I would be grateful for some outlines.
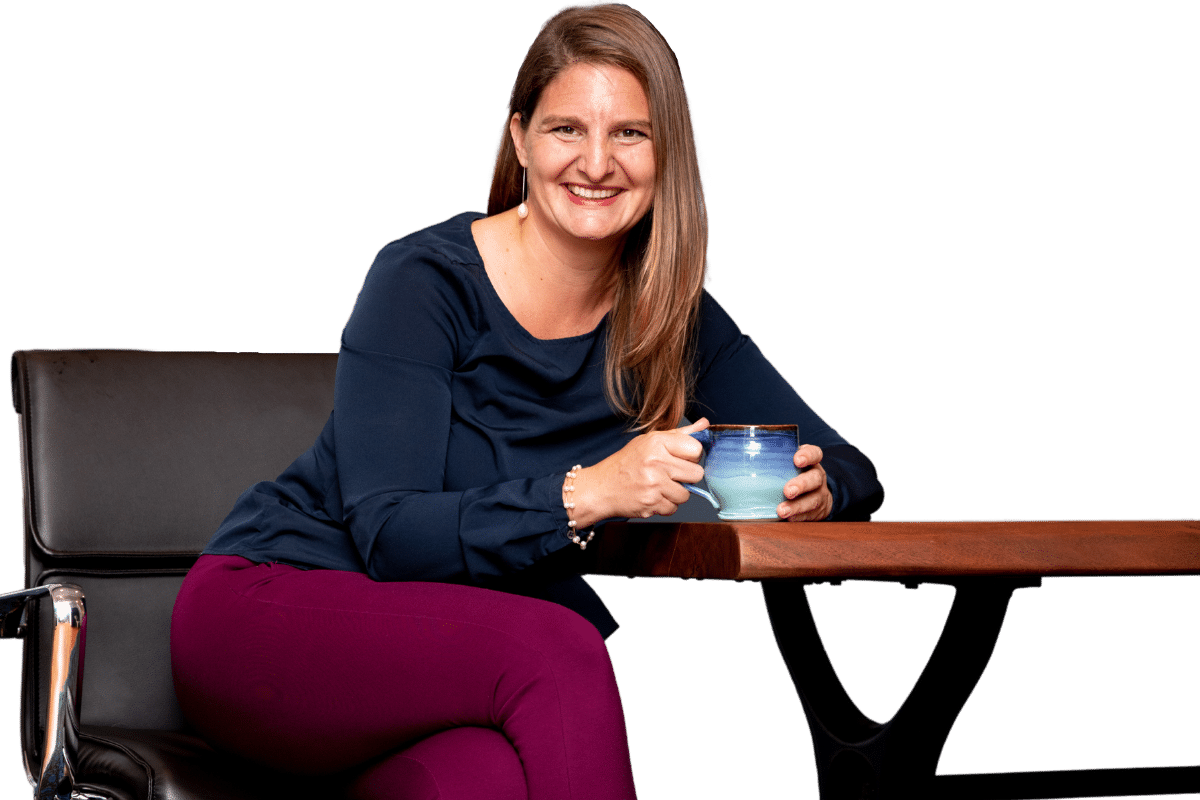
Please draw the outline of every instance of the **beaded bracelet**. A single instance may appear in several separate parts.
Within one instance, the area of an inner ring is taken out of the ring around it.
[[[577,522],[573,519],[575,504],[573,500],[573,494],[575,487],[573,482],[582,466],[577,464],[566,473],[563,489],[564,493],[568,493],[572,499],[564,500],[564,507],[567,511],[569,532],[568,537],[571,541],[579,546],[581,550],[586,550],[587,545],[594,538],[594,530],[588,530],[586,539],[581,538],[580,534],[577,530]]]

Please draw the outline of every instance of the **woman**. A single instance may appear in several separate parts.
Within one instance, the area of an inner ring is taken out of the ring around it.
[[[242,496],[186,580],[175,607],[172,645],[177,695],[190,722],[216,745],[286,771],[347,774],[352,797],[632,799],[634,791],[619,699],[603,640],[617,625],[573,564],[602,519],[670,514],[689,496],[682,484],[701,479],[700,445],[686,434],[715,421],[797,422],[805,440],[794,461],[806,470],[788,484],[778,516],[796,521],[868,516],[883,499],[870,462],[813,414],[703,289],[706,220],[686,100],[674,53],[649,22],[625,5],[568,9],[549,21],[531,47],[517,77],[486,216],[465,214],[386,246],[371,268],[342,338],[333,414],[315,445],[274,482],[258,484]]]

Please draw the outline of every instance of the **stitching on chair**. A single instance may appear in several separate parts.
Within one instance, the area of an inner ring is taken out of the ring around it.
[[[154,800],[154,771],[147,762],[127,747],[117,742],[97,736],[80,732],[80,739],[90,740],[94,743],[113,748],[123,753],[135,763],[140,765],[146,773],[147,787],[147,799]]]

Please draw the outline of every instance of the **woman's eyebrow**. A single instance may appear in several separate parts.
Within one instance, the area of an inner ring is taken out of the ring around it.
[[[542,119],[542,126],[555,127],[566,125],[574,127],[583,127],[581,120],[575,117],[556,115],[548,115]]]
[[[542,126],[551,128],[561,126],[569,126],[583,128],[587,126],[577,117],[560,115],[548,115],[541,120]],[[649,130],[652,126],[649,120],[639,119],[618,121],[611,126],[614,130],[629,128],[641,128]]]

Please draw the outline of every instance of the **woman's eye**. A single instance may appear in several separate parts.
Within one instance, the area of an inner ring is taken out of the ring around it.
[[[560,133],[566,135],[574,135],[578,132],[573,126],[565,125],[554,128],[554,132]]]
[[[624,129],[618,133],[619,138],[629,140],[635,140],[647,138],[645,133],[636,129]]]

